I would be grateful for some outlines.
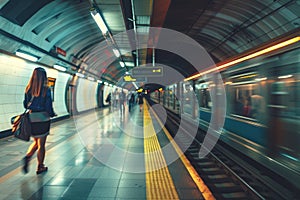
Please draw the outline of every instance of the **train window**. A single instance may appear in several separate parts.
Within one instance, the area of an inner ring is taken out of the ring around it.
[[[231,107],[230,105],[231,109],[230,108],[231,114],[232,114],[245,117],[254,119],[259,122],[261,123],[265,123],[265,121],[264,117],[266,113],[266,101],[264,97],[265,89],[266,91],[265,84],[266,84],[264,80],[260,81],[259,81],[247,84],[235,84],[231,85],[231,90],[230,88],[229,92]]]
[[[212,105],[212,103],[210,93],[209,83],[205,83],[207,82],[203,83],[199,83],[195,85],[196,89],[197,89],[197,93],[199,105],[202,108],[211,109]]]
[[[165,88],[167,89],[162,93],[163,97],[163,104],[164,106],[170,108],[168,109],[176,110],[176,85],[172,85]]]
[[[195,94],[194,93],[193,88],[190,82],[184,82],[182,86],[183,91],[182,94],[182,109],[183,113],[184,113],[188,114],[193,115],[193,108],[194,98]]]
[[[170,86],[169,91],[170,96],[169,94],[170,103],[169,106],[173,111],[175,109],[175,105],[176,105],[175,101],[176,97],[175,99],[175,94],[176,88],[175,90],[175,85],[171,85],[173,86]]]

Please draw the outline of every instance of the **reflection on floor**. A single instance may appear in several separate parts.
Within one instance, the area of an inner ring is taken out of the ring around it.
[[[146,173],[141,172],[145,170],[145,161],[140,159],[138,155],[144,155],[143,122],[143,112],[140,113],[137,105],[131,113],[127,112],[122,114],[118,111],[111,112],[107,109],[98,110],[52,124],[51,133],[48,138],[46,146],[47,151],[46,156],[45,163],[49,168],[48,172],[37,176],[35,172],[37,164],[35,158],[31,160],[28,174],[24,175],[21,171],[21,159],[25,154],[29,143],[23,142],[11,137],[0,140],[0,199],[76,199],[146,199]],[[181,200],[182,199],[201,199],[203,198],[191,178],[181,178],[188,175],[183,166],[177,161],[168,166]],[[109,145],[113,146],[109,152],[108,149]],[[177,173],[179,169],[181,173]]]

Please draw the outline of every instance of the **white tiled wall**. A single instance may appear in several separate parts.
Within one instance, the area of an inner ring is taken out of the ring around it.
[[[23,103],[24,95],[25,88],[31,76],[32,72],[38,65],[34,63],[26,62],[25,60],[6,55],[0,53],[0,132],[11,128],[10,119],[11,117],[21,113],[24,111]],[[55,112],[60,116],[67,115],[68,113],[65,104],[65,88],[70,75],[62,73],[58,73],[56,70],[44,67],[47,72],[48,77],[56,78],[55,92],[54,96],[55,100],[53,104]]]
[[[90,81],[85,79],[79,78],[78,81],[77,91],[76,98],[76,103],[77,109],[79,112],[95,108],[97,107],[97,99],[96,101],[97,93],[97,89],[98,83],[96,82]]]

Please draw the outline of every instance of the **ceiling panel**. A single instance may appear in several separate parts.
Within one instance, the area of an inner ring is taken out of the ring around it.
[[[22,1],[18,0],[9,0],[0,10],[0,16],[1,16],[7,19],[13,23],[17,24],[21,26],[39,10],[53,0],[41,0],[37,1],[31,0]]]
[[[103,65],[111,64],[113,68],[108,70],[110,79],[121,77],[125,72],[125,68],[121,68],[118,64],[119,60],[134,62],[137,56],[140,63],[149,63],[153,52],[148,49],[149,40],[148,35],[150,23],[154,26],[162,27],[178,31],[187,35],[201,44],[217,62],[243,52],[282,35],[299,29],[300,23],[300,4],[298,0],[242,0],[152,0],[38,0],[9,0],[1,0],[0,5],[0,11],[1,41],[1,48],[13,53],[20,48],[39,54],[50,65],[60,60],[70,65],[75,63],[76,67],[80,68],[80,63],[84,63],[86,69],[90,69],[92,73],[99,75],[103,73]],[[102,14],[106,23],[114,38],[107,42],[90,14],[90,10],[92,6],[97,8]],[[158,58],[174,67],[180,62],[176,63],[177,59],[164,58],[165,52],[156,51]],[[138,38],[133,35],[128,38],[126,27],[131,30],[136,22]],[[55,47],[59,47],[67,51],[67,56],[64,57],[55,53]],[[118,47],[122,55],[119,59],[113,54],[112,49]],[[143,43],[138,54],[133,51],[139,43]],[[177,67],[187,73],[192,73],[193,69],[184,69]],[[133,21],[132,13],[135,13],[136,21]]]

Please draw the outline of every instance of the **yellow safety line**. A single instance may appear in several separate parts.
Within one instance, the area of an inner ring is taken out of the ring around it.
[[[146,193],[147,199],[179,199],[178,195],[171,176],[166,163],[153,126],[151,117],[148,110],[148,107],[144,101],[144,137],[144,152],[145,156],[146,176]]]
[[[215,200],[215,198],[211,192],[192,165],[181,150],[177,144],[173,139],[171,135],[162,123],[154,111],[152,112],[162,128],[169,140],[173,146],[177,153],[180,157],[181,160],[185,166],[193,180],[197,186],[199,190],[202,194],[205,200]]]

